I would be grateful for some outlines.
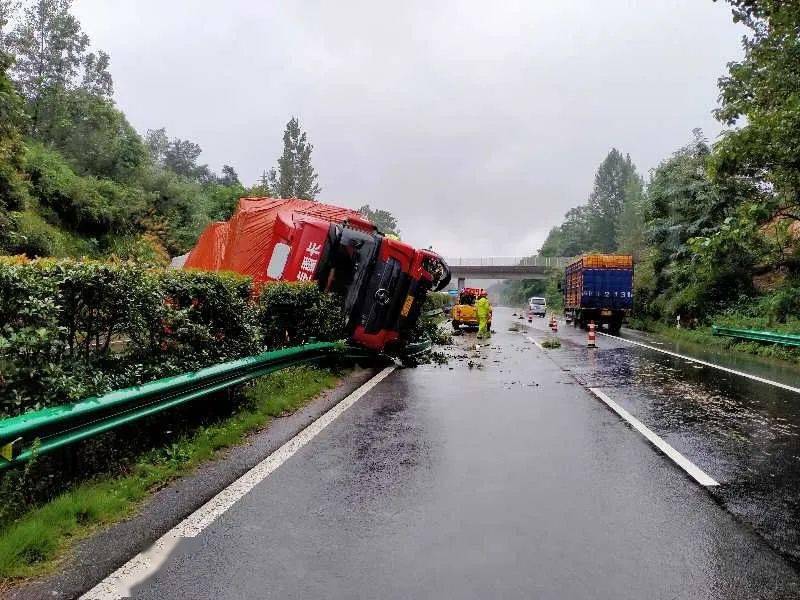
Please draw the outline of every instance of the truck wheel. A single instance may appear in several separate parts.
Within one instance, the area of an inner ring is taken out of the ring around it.
[[[460,331],[460,325],[459,321],[455,320],[452,321],[452,326],[454,331]]]
[[[619,335],[621,328],[622,324],[621,321],[613,321],[608,323],[608,329],[609,333],[615,335]]]

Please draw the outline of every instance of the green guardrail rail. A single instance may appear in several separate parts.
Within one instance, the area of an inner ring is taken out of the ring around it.
[[[756,330],[729,328],[712,325],[712,334],[714,335],[779,344],[789,346],[800,347],[800,335]]]
[[[279,350],[216,365],[193,372],[170,377],[90,398],[71,404],[52,407],[10,418],[0,420],[0,470],[28,461],[35,454],[46,454],[57,449],[184,403],[293,365],[316,362],[336,352],[351,358],[367,356],[365,352],[337,343],[318,342]],[[39,443],[34,452],[34,443],[37,439]]]

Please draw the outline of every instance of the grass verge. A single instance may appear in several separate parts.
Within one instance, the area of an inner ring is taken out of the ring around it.
[[[630,324],[632,328],[654,333],[676,341],[684,341],[704,346],[710,346],[718,349],[785,361],[794,365],[800,365],[800,349],[780,345],[713,335],[710,327],[699,327],[692,329],[670,327],[660,323],[638,320]],[[731,325],[720,320],[716,324],[725,326],[776,331],[794,332],[785,328],[774,327],[770,328],[751,324],[741,324]]]
[[[307,367],[296,367],[277,372],[256,380],[244,388],[245,401],[240,410],[230,417],[199,429],[167,445],[146,452],[126,467],[126,472],[115,477],[107,476],[83,483],[22,515],[0,531],[0,588],[16,579],[41,575],[52,570],[74,542],[86,537],[99,527],[113,523],[131,515],[146,497],[172,480],[188,473],[221,450],[241,442],[247,434],[263,427],[274,417],[295,411],[323,391],[332,388],[339,378],[331,372]]]
[[[561,347],[560,339],[552,337],[541,342],[541,347],[548,349],[556,349]]]

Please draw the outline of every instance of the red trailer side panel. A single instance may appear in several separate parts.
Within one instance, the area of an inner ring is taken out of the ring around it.
[[[266,270],[274,243],[274,228],[279,212],[287,211],[312,216],[330,222],[340,223],[351,218],[362,218],[356,211],[306,200],[263,198],[242,198],[234,214],[228,223],[212,223],[205,230],[187,259],[184,268],[195,268],[214,271],[222,270],[231,271],[251,276],[256,282],[266,279]]]

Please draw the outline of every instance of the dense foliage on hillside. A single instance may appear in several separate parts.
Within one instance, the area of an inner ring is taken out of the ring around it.
[[[636,257],[636,302],[639,316],[671,321],[676,314],[703,319],[745,307],[758,306],[767,323],[775,326],[800,311],[800,88],[800,5],[776,0],[731,0],[734,18],[751,30],[744,42],[745,59],[728,65],[728,74],[720,79],[720,106],[714,114],[729,129],[712,145],[696,130],[692,141],[664,160],[651,173],[646,187],[629,158],[613,149],[599,167],[588,203],[568,211],[562,224],[551,231],[539,252],[545,255],[570,256],[593,251],[629,253]],[[542,283],[525,282],[512,285],[507,292],[514,298],[534,289],[542,290]]]
[[[315,198],[320,190],[311,158],[313,148],[296,117],[287,123],[282,154],[258,184],[247,190],[232,165],[224,165],[219,176],[199,160],[203,149],[193,141],[170,137],[164,128],[149,130],[141,137],[114,103],[109,54],[91,50],[90,40],[70,11],[72,0],[0,0],[0,254],[26,254],[30,256],[113,256],[164,265],[169,256],[188,251],[207,222],[229,218],[239,197],[247,195]]]
[[[108,54],[89,51],[90,41],[70,12],[70,0],[37,0],[28,2],[22,11],[16,2],[0,2],[0,219],[2,226],[0,252],[45,256],[118,256],[163,263],[168,254],[185,250],[208,220],[227,214],[244,189],[238,181],[216,177],[207,167],[194,164],[201,151],[195,143],[168,139],[166,159],[154,154],[114,104]]]

